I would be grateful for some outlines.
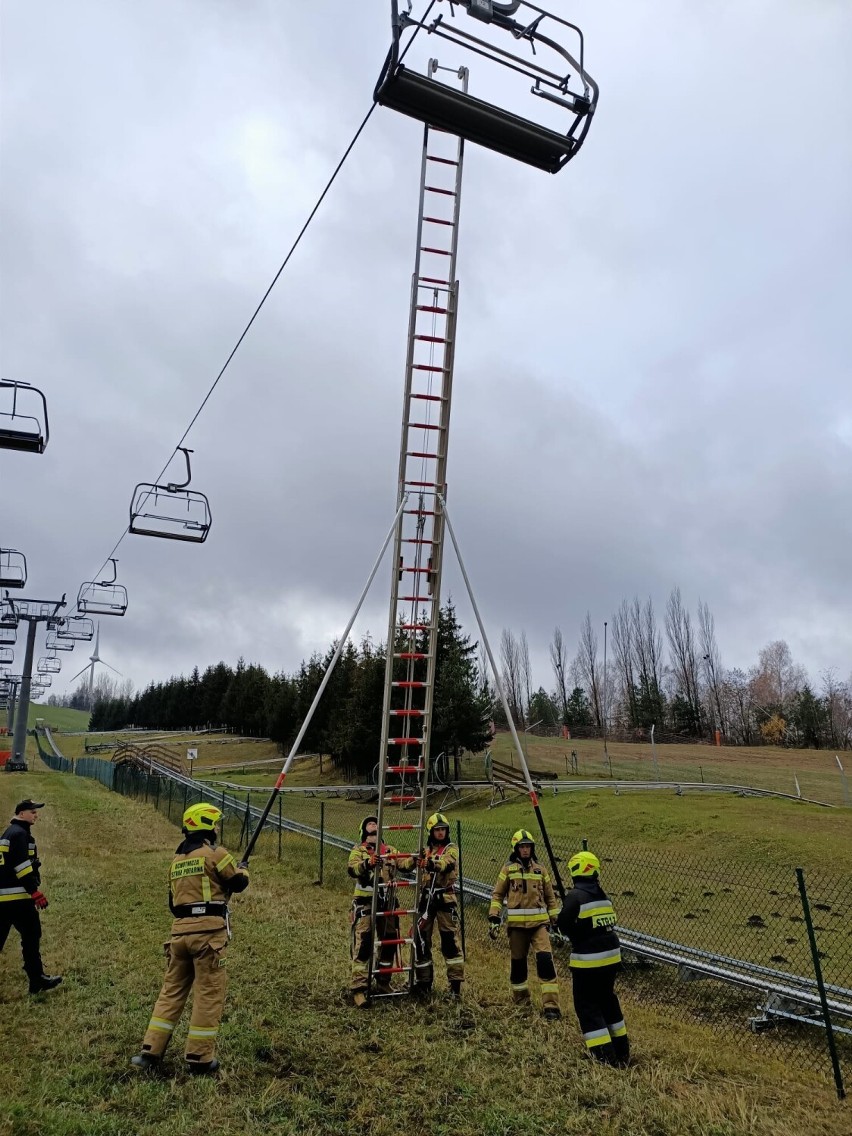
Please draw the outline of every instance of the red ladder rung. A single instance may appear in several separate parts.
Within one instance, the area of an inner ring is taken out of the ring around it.
[[[401,572],[410,573],[427,574],[432,570],[428,568],[414,567],[402,567]]]
[[[442,314],[447,314],[448,309],[432,305],[417,305],[417,310],[426,312]]]
[[[408,717],[418,717],[423,716],[424,711],[420,709],[390,709],[389,714],[393,716]],[[409,769],[414,767],[404,766],[399,768]]]
[[[415,801],[420,800],[420,797],[416,795],[409,795],[397,794],[385,798],[383,802],[392,804],[403,803],[409,803]]]
[[[423,219],[425,222],[434,223],[440,225],[454,227],[455,223],[454,221],[428,216],[424,216]]]
[[[406,485],[424,488],[435,488],[438,484],[434,482],[418,481],[409,480],[405,482]],[[432,543],[429,541],[424,541],[420,543]],[[409,543],[412,541],[405,541],[405,543]]]
[[[410,659],[419,660],[428,659],[429,657],[428,653],[420,652],[402,652],[398,653],[394,653],[393,657],[399,659]]]
[[[458,166],[459,164],[458,160],[453,160],[427,154],[426,157],[428,161],[454,166]],[[430,127],[430,129],[439,129],[434,127]]]
[[[419,251],[448,257],[453,254],[449,251],[427,246],[421,246]]]
[[[443,373],[449,369],[447,367],[423,364],[412,364],[412,370],[423,371],[434,373]]]
[[[378,941],[381,946],[395,945],[410,944],[414,940],[411,938],[395,938],[391,939],[379,939]]]
[[[410,457],[424,459],[438,459],[442,456],[438,453],[434,453],[418,451],[408,451],[405,456]]]
[[[431,602],[433,598],[432,596],[413,596],[402,596],[398,597],[399,600],[405,602]]]
[[[386,883],[380,883],[378,887],[386,889],[396,887],[415,887],[415,881],[411,880],[395,879],[394,881]]]
[[[417,334],[413,337],[416,340],[434,343],[444,344],[448,342],[447,338],[424,334]]]
[[[418,278],[420,282],[433,284],[443,286],[449,288],[450,284],[450,281],[442,278],[434,278],[427,276],[422,276]]]
[[[415,623],[413,624],[402,624],[397,626],[404,630],[421,630],[426,631],[431,629],[431,624],[421,624]],[[391,711],[394,713],[402,713],[402,711]]]
[[[440,402],[446,401],[444,396],[421,393],[411,393],[410,398],[417,399],[425,401]]]
[[[427,191],[449,196],[457,196],[456,191],[447,189],[440,187],[427,185],[423,187]]]
[[[383,829],[390,831],[412,831],[420,827],[413,824],[408,824],[406,825],[382,825]]]
[[[417,545],[430,545],[436,542],[433,540],[421,538],[405,538],[402,543],[409,543]],[[416,482],[408,482],[405,484],[421,484]]]
[[[403,680],[391,682],[394,688],[415,689],[425,688],[427,684],[421,681]],[[414,826],[401,826],[406,829]]]
[[[378,914],[382,917],[395,916],[412,915],[416,913],[416,909],[395,909],[381,912]]]
[[[423,739],[421,738],[407,737],[409,738],[389,738],[387,744],[404,746],[415,745],[423,745]]]
[[[401,966],[399,967],[378,967],[372,972],[375,974],[382,974],[380,975],[400,973],[409,971],[413,968],[409,966]]]
[[[414,429],[435,430],[441,430],[445,428],[440,424],[433,424],[422,422],[408,422],[407,426]]]

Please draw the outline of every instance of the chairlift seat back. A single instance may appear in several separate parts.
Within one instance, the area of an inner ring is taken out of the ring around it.
[[[557,173],[573,155],[579,144],[574,138],[492,105],[474,96],[422,75],[399,63],[379,85],[374,96],[379,104],[519,161],[551,173]]]
[[[94,638],[94,624],[93,619],[83,616],[65,618],[56,629],[57,640],[90,641]]]
[[[7,588],[22,588],[26,585],[27,575],[26,557],[22,553],[12,549],[0,549],[0,587]]]
[[[148,483],[141,483],[135,487],[130,509],[129,533],[202,544],[207,539],[212,523],[212,518],[208,498],[202,493],[178,487],[173,489]]]
[[[7,664],[11,664],[14,660],[14,652],[11,647],[5,646],[0,646],[0,663]]]
[[[29,384],[10,381],[0,381],[0,449],[9,449],[40,454],[45,450],[49,436],[49,430],[46,399],[41,391]],[[19,398],[26,408],[24,414],[18,411]]]

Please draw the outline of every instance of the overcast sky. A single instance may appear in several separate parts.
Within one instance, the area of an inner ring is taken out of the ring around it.
[[[844,678],[852,669],[852,8],[846,0],[721,0],[711,3],[552,2],[586,31],[586,64],[601,86],[600,106],[582,153],[554,177],[472,146],[467,149],[459,261],[461,293],[449,467],[451,513],[490,633],[526,629],[539,682],[551,685],[546,646],[558,622],[572,650],[586,609],[601,628],[624,597],[651,595],[661,612],[672,584],[713,609],[724,665],[750,665],[765,642],[782,637],[813,675],[833,665]],[[32,597],[76,596],[124,531],[133,485],[158,475],[369,105],[389,40],[388,3],[335,0],[3,0],[0,126],[0,361],[3,376],[37,384],[49,397],[51,440],[42,457],[0,450],[0,544],[27,553]],[[422,135],[417,123],[379,107],[291,264],[191,434],[194,486],[209,494],[215,523],[202,547],[127,535],[116,554],[131,602],[125,619],[103,619],[101,654],[136,684],[240,656],[287,671],[342,631],[393,516],[409,293]],[[384,637],[390,567],[382,568],[357,628]],[[499,92],[519,114],[541,112],[522,81]],[[472,627],[457,571],[449,564],[444,585]],[[89,652],[80,644],[53,684],[60,692]],[[483,66],[428,43],[448,63],[470,62],[472,91]]]

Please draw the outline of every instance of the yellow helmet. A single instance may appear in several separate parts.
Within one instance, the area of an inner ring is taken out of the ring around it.
[[[586,851],[581,851],[573,856],[568,862],[568,869],[572,878],[589,878],[600,873],[600,862],[597,856],[590,852]]]
[[[214,805],[205,802],[201,802],[187,808],[183,815],[183,828],[190,833],[200,832],[204,833],[212,832],[222,815],[221,810]]]
[[[531,855],[535,856],[535,840],[532,834],[527,830],[516,830],[511,839],[511,843],[513,852],[517,852],[517,846],[523,843],[527,843],[531,845],[533,850]]]
[[[429,842],[431,842],[433,830],[437,827],[446,827],[448,837],[450,826],[448,820],[444,814],[438,812],[429,816],[426,822],[426,828]]]

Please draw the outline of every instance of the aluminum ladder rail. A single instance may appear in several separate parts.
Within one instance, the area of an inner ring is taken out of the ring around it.
[[[428,125],[424,128],[414,273],[412,279],[398,476],[398,508],[407,494],[409,504],[400,515],[395,534],[392,565],[379,770],[377,815],[379,843],[398,839],[403,832],[417,845],[401,855],[418,855],[424,844],[430,756],[430,734],[436,669],[445,524],[438,495],[445,495],[458,296],[456,268],[464,151],[464,140]],[[414,880],[399,878],[385,885],[376,877],[371,907],[372,951],[367,998],[390,996],[375,989],[377,979],[385,989],[396,973],[406,976],[406,986],[391,996],[411,992],[414,984],[415,945],[422,877],[418,868]],[[382,914],[389,911],[410,922],[410,931],[401,922],[399,935],[383,943],[378,936]],[[394,948],[394,965],[380,965],[381,946]],[[466,92],[469,72],[463,68],[453,72]],[[410,905],[398,897],[398,889],[414,897]],[[429,60],[430,75],[440,69],[436,60]]]

